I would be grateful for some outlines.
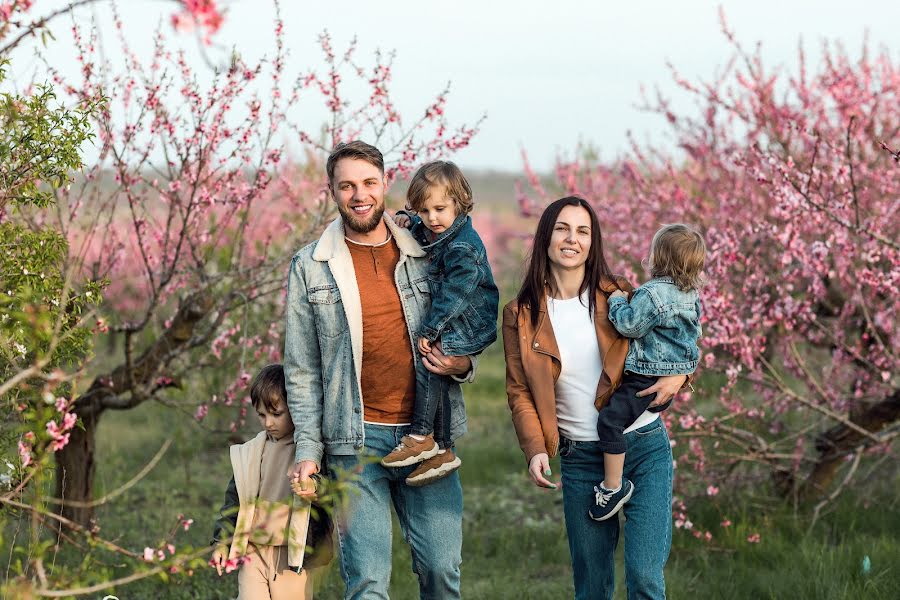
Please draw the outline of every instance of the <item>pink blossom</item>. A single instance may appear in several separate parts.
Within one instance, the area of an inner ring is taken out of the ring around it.
[[[29,466],[32,461],[31,450],[31,446],[26,444],[19,440],[17,444],[18,450],[19,455],[22,463],[23,468]]]
[[[709,485],[706,490],[707,495],[710,496],[714,496],[718,494],[719,492],[719,488],[715,486],[711,485]]]
[[[143,560],[147,562],[153,562],[154,558],[154,551],[153,549],[149,547],[145,547],[144,551],[143,552]]]
[[[759,543],[761,539],[761,537],[759,533],[754,533],[747,537],[747,542],[752,543]]]

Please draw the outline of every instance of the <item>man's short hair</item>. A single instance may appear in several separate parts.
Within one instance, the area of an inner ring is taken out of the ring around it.
[[[423,210],[425,202],[435,188],[441,188],[445,195],[454,201],[457,211],[457,215],[467,214],[473,209],[473,197],[470,185],[460,170],[452,161],[433,161],[420,167],[411,180],[407,192],[407,208],[417,212]]]
[[[354,140],[349,142],[342,142],[336,145],[331,152],[327,160],[326,169],[329,183],[333,182],[335,167],[338,161],[348,158],[362,160],[378,168],[382,175],[384,175],[384,159],[382,153],[375,147],[359,140]]]

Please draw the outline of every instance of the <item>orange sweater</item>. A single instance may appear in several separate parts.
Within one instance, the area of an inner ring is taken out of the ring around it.
[[[394,275],[401,253],[392,237],[388,242],[375,246],[356,244],[349,240],[347,244],[352,258],[362,304],[363,342],[361,382],[365,421],[384,424],[403,424],[411,422],[415,400],[415,379],[414,358],[401,302]]]

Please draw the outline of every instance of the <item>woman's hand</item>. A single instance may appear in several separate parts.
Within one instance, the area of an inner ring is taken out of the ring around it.
[[[654,385],[637,393],[637,397],[643,397],[655,393],[657,394],[656,399],[648,406],[653,407],[661,405],[665,403],[679,391],[687,379],[687,375],[674,375],[672,376],[665,376],[659,377]]]
[[[549,457],[547,453],[540,453],[531,458],[528,471],[531,478],[538,487],[553,489],[557,489],[558,485],[545,478],[553,475],[549,465]]]

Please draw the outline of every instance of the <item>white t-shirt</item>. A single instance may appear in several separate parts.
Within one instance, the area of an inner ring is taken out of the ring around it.
[[[587,293],[581,297],[562,300],[547,297],[548,312],[559,349],[562,366],[555,388],[557,420],[560,433],[568,439],[578,441],[599,441],[597,430],[598,412],[594,405],[598,383],[602,373],[602,362],[593,317],[588,309]],[[630,431],[651,423],[659,417],[658,413],[646,411],[625,431]]]

